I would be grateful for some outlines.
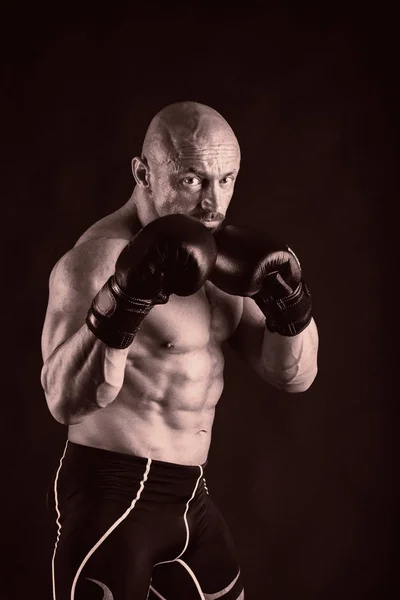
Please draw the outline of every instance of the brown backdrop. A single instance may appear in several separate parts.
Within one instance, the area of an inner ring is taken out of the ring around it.
[[[130,158],[138,153],[149,120],[164,104],[188,98],[212,105],[224,115],[237,133],[243,153],[242,169],[227,221],[259,227],[282,236],[300,257],[315,304],[315,316],[320,332],[320,373],[310,391],[289,397],[268,387],[227,351],[226,387],[217,413],[207,481],[236,538],[249,600],[350,600],[394,597],[389,585],[397,585],[394,532],[398,486],[394,475],[396,415],[392,384],[396,375],[392,301],[396,272],[392,256],[390,202],[395,197],[396,133],[394,129],[395,19],[381,3],[379,13],[351,8],[276,10],[256,14],[206,13],[200,4],[175,13],[171,7],[152,11],[98,6],[91,11],[58,4],[52,14],[37,6],[15,7],[3,17],[2,64],[4,198],[2,204],[4,272],[2,302],[3,331],[2,490],[2,588],[5,599],[50,598],[50,563],[55,528],[46,521],[45,491],[64,445],[66,431],[49,415],[40,385],[40,336],[47,299],[49,269],[89,224],[124,203],[131,192]]]

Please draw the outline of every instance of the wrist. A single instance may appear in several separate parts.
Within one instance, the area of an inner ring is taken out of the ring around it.
[[[112,348],[121,349],[125,349],[133,342],[142,321],[154,305],[154,300],[135,298],[125,293],[118,284],[114,274],[103,286],[94,299],[86,317],[86,323],[88,327],[96,337]]]
[[[272,296],[262,289],[253,298],[266,318],[266,326],[269,331],[278,333],[284,336],[294,336],[298,334],[306,328],[312,319],[312,301],[310,291],[302,279],[295,290],[288,294],[282,297]]]

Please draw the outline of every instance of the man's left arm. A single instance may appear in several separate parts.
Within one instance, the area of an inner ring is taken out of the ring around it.
[[[238,326],[228,343],[241,358],[248,364],[266,381],[273,386],[286,392],[297,393],[305,391],[311,386],[317,374],[318,368],[317,364],[319,340],[317,327],[314,318],[299,334],[292,336],[285,336],[267,329],[264,315],[252,298],[246,297],[243,301],[243,313]]]
[[[246,227],[225,226],[214,234],[219,254],[209,280],[226,293],[243,297],[243,308],[241,320],[231,340],[231,344],[242,358],[256,369],[261,376],[273,385],[288,392],[300,392],[309,388],[317,374],[318,332],[312,314],[312,304],[311,293],[303,279],[299,260],[292,250],[281,241],[270,237],[261,231]]]

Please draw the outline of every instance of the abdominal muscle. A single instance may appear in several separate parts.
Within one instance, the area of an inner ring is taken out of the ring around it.
[[[158,332],[156,307],[154,316],[146,325],[133,342],[127,361],[123,386],[115,401],[108,406],[87,416],[78,424],[70,425],[68,438],[74,443],[185,465],[198,465],[206,462],[211,440],[211,433],[216,405],[222,393],[224,361],[220,342],[214,338],[208,321],[208,327],[193,332],[193,320],[191,320],[191,336],[184,335],[185,327],[180,323],[180,334],[166,338],[165,324]],[[161,315],[165,323],[165,310]],[[176,315],[174,321],[176,327]]]

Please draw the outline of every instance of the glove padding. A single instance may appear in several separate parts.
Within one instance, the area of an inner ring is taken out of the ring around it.
[[[133,341],[144,318],[155,305],[166,303],[172,293],[182,296],[188,296],[198,291],[205,282],[215,263],[217,252],[215,240],[206,227],[195,219],[185,215],[177,214],[158,218],[147,225],[131,240],[118,257],[114,275],[110,277],[94,299],[86,319],[86,324],[95,335],[109,346],[120,349],[128,347]]]
[[[252,297],[266,317],[266,326],[272,332],[276,332],[284,336],[293,336],[298,334],[310,323],[312,307],[311,295],[302,278],[300,263],[291,249],[277,239],[267,237],[264,233],[247,227],[226,226],[215,232],[214,237],[218,250],[218,256],[209,280],[228,294]]]

